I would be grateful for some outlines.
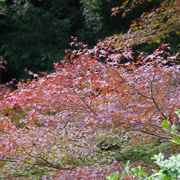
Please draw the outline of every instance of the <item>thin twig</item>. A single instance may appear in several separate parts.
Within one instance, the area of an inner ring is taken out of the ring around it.
[[[115,69],[115,71],[120,78],[130,87],[136,92],[143,97],[147,99],[151,99],[152,98],[145,95],[140,92],[130,84],[126,81],[124,77],[122,77]]]
[[[159,106],[154,97],[153,90],[153,82],[154,81],[150,80],[151,88],[151,98],[156,107],[160,113],[163,117],[164,119],[168,119],[166,115],[162,112]],[[171,120],[170,122],[172,123]]]

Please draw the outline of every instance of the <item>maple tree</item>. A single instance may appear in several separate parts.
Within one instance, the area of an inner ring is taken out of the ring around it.
[[[73,38],[74,42],[70,43],[74,48],[66,50],[67,54],[61,62],[54,64],[55,72],[41,77],[29,71],[29,74],[36,79],[29,83],[19,82],[17,90],[4,94],[0,101],[0,162],[6,162],[2,165],[2,170],[7,176],[10,176],[10,170],[15,162],[20,167],[22,163],[33,166],[45,167],[49,168],[51,177],[61,177],[65,179],[71,176],[82,178],[87,175],[87,179],[101,179],[111,172],[122,169],[120,164],[112,164],[111,152],[102,152],[98,146],[107,136],[115,136],[119,138],[121,134],[127,131],[131,133],[131,142],[136,143],[140,132],[151,135],[146,138],[153,136],[160,138],[168,138],[161,127],[161,123],[163,119],[169,119],[170,123],[178,123],[174,110],[179,107],[180,98],[179,93],[180,88],[179,79],[179,55],[170,56],[170,48],[169,44],[163,44],[151,54],[139,51],[135,53],[131,48],[116,48],[111,44],[105,42],[100,42],[93,48],[89,50],[87,46]],[[87,170],[84,166],[88,166]]]
[[[175,36],[179,37],[180,31],[179,17],[180,11],[179,1],[177,0],[166,0],[161,3],[160,7],[155,8],[152,10],[148,12],[144,12],[140,17],[134,20],[131,24],[129,29],[127,33],[118,35],[115,35],[106,39],[111,42],[114,43],[115,47],[122,47],[124,43],[125,43],[131,46],[134,45],[146,43],[150,44],[155,43],[162,43],[164,39],[169,38],[172,34],[173,38]],[[114,7],[112,10],[112,15],[117,15],[115,14],[121,11],[123,17],[125,16],[135,8],[141,4],[147,2],[154,2],[156,1],[146,0],[142,1],[138,0],[126,0],[121,7]]]
[[[117,7],[112,8],[112,15],[116,15],[116,14],[121,12],[123,17],[124,17],[134,9],[138,7],[143,4],[148,3],[153,3],[153,8],[155,8],[157,3],[158,5],[160,2],[160,4],[164,1],[158,1],[154,0],[156,1],[148,0],[126,0],[119,6],[115,6]]]

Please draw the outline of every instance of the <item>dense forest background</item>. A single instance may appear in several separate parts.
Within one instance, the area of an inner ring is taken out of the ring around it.
[[[26,68],[36,73],[40,71],[53,72],[53,63],[61,60],[65,54],[65,49],[69,48],[69,43],[72,41],[71,36],[75,36],[81,41],[88,44],[89,47],[93,47],[98,41],[114,34],[126,33],[134,20],[142,15],[143,13],[148,12],[160,6],[163,0],[136,1],[122,0],[115,1],[111,0],[97,0],[93,1],[89,0],[48,0],[44,1],[40,0],[21,0],[17,1],[13,0],[2,0],[0,3],[0,54],[7,62],[6,71],[2,70],[1,75],[1,83],[7,82],[13,78],[21,79],[27,77],[27,73],[23,70]],[[167,42],[172,44],[172,49],[173,53],[178,52],[178,37],[177,30],[175,30],[170,33],[166,32],[157,40],[155,37],[150,46],[147,42],[141,43],[134,43],[133,48],[142,50],[151,51],[155,48],[157,48],[159,43]],[[168,15],[163,18],[164,23],[168,19]],[[138,26],[136,21],[136,28],[141,26],[141,22]]]

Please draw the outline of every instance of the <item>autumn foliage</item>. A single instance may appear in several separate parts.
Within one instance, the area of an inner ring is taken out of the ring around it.
[[[7,169],[11,167],[11,163],[21,164],[22,163],[47,167],[52,168],[51,172],[51,176],[56,177],[61,177],[65,179],[71,175],[80,179],[84,176],[88,179],[102,179],[111,172],[122,169],[120,164],[114,164],[113,159],[109,158],[108,154],[103,154],[99,152],[98,145],[104,137],[110,134],[114,134],[118,136],[125,131],[132,131],[136,137],[140,131],[155,137],[165,138],[166,135],[160,125],[163,119],[168,119],[172,123],[176,123],[177,118],[174,114],[175,108],[180,108],[180,95],[179,97],[180,86],[179,59],[178,54],[174,56],[170,56],[170,48],[169,44],[163,44],[151,54],[143,52],[133,52],[131,48],[118,49],[109,44],[104,42],[100,42],[92,49],[88,49],[86,45],[78,42],[75,38],[72,44],[77,50],[68,49],[67,54],[61,62],[54,64],[55,72],[51,74],[40,77],[32,73],[30,74],[36,77],[32,82],[28,83],[19,82],[17,90],[4,95],[0,100],[0,161],[7,162],[1,167]],[[88,166],[88,170],[83,166]],[[83,167],[78,170],[77,167]],[[96,171],[92,169],[96,167]]]

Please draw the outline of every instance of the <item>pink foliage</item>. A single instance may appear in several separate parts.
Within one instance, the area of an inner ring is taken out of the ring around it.
[[[127,129],[139,131],[156,136],[161,137],[163,133],[160,125],[163,119],[168,118],[172,123],[177,121],[174,112],[175,108],[180,108],[180,78],[178,61],[178,57],[171,57],[167,52],[168,45],[163,45],[152,54],[147,54],[140,52],[137,58],[133,57],[133,53],[131,49],[125,51],[121,49],[116,50],[111,46],[100,43],[90,51],[85,45],[81,44],[81,49],[77,50],[68,50],[67,55],[61,62],[54,64],[55,72],[43,77],[39,77],[28,84],[23,83],[19,83],[17,90],[0,100],[0,132],[1,138],[0,159],[7,160],[12,160],[29,163],[36,164],[40,163],[50,167],[63,170],[62,174],[62,178],[66,179],[68,173],[70,179],[77,176],[77,180],[89,173],[91,178],[98,179],[98,174],[106,170],[106,166],[101,169],[92,170],[87,168],[74,170],[70,170],[78,167],[77,164],[90,164],[89,159],[96,163],[101,163],[102,159],[98,158],[97,147],[99,141],[97,137],[102,136],[102,134],[113,132],[115,130],[119,133]],[[123,59],[129,62],[125,64],[120,64]],[[115,168],[113,165],[110,171],[108,169],[106,174]],[[105,63],[98,61],[101,57]]]

